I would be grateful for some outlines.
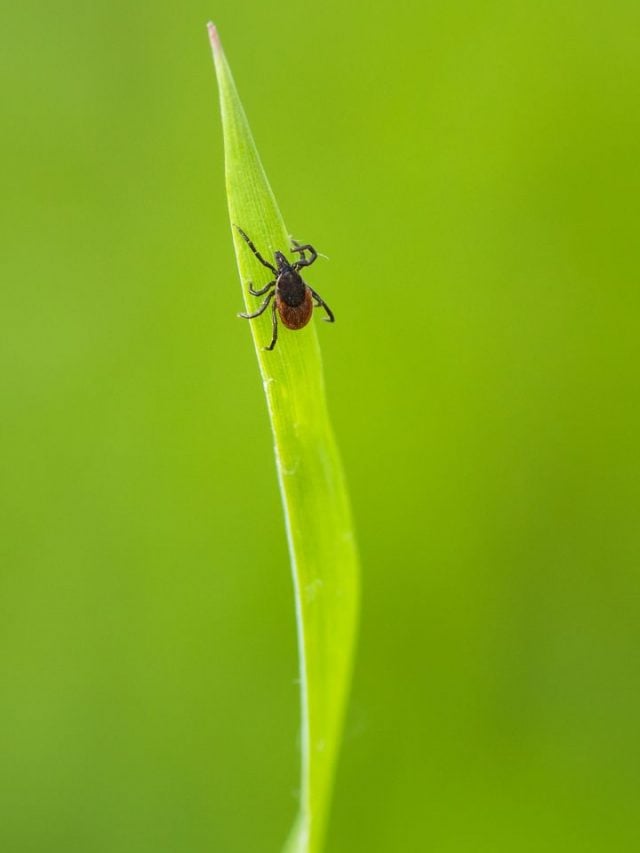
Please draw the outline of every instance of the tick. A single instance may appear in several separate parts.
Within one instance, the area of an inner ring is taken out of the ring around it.
[[[274,252],[275,266],[264,259],[246,233],[236,225],[238,231],[260,263],[271,270],[275,278],[260,289],[254,289],[250,281],[249,286],[249,293],[253,296],[267,295],[257,311],[250,313],[239,313],[238,316],[245,319],[253,319],[261,315],[271,303],[272,317],[272,340],[266,350],[274,350],[278,336],[278,316],[285,327],[295,331],[309,324],[314,306],[323,307],[327,315],[325,322],[334,322],[334,315],[320,295],[304,282],[299,272],[301,268],[310,266],[318,257],[317,253],[311,245],[293,241],[291,253],[299,253],[300,257],[291,264],[281,251]],[[311,257],[306,256],[307,251]]]

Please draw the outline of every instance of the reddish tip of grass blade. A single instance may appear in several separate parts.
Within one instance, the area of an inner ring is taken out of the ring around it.
[[[208,22],[207,28],[212,49],[215,52],[220,52],[222,48],[218,32],[216,27],[212,22]]]

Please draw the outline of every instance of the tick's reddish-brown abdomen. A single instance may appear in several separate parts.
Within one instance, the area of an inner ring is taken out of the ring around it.
[[[307,325],[311,318],[313,310],[313,303],[311,293],[308,288],[305,288],[304,300],[301,304],[294,306],[287,304],[278,292],[276,296],[276,306],[283,325],[292,330],[297,330],[302,328]]]

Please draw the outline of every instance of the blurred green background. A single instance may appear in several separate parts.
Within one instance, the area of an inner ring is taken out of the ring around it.
[[[350,482],[363,562],[363,604],[359,652],[328,841],[332,853],[392,851],[630,851],[640,849],[640,645],[639,168],[640,8],[636,2],[523,2],[278,3],[58,2],[54,7],[24,0],[3,13],[0,484],[0,849],[9,853],[278,852],[295,813],[298,778],[298,695],[293,600],[269,428],[248,327],[234,317],[242,303],[227,219],[217,91],[204,22],[216,21],[274,190],[292,234],[330,255],[309,276],[336,312],[338,323],[320,329],[332,413]]]

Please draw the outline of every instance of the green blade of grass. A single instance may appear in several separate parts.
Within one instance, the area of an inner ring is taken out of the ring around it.
[[[294,332],[282,328],[276,349],[269,352],[262,349],[271,339],[270,310],[250,323],[267,401],[274,439],[276,461],[293,574],[300,662],[302,746],[299,814],[286,847],[287,853],[318,853],[322,846],[352,664],[358,610],[358,560],[344,474],[328,414],[319,345],[314,320],[304,329]],[[260,160],[215,27],[208,26],[218,81],[224,138],[226,185],[231,222],[243,228],[266,258],[272,260],[274,250],[288,251],[291,241]],[[259,302],[247,294],[247,281],[258,287],[267,282],[267,274],[236,230],[232,229],[235,251],[247,310],[255,310]],[[332,326],[321,328],[330,346]]]

